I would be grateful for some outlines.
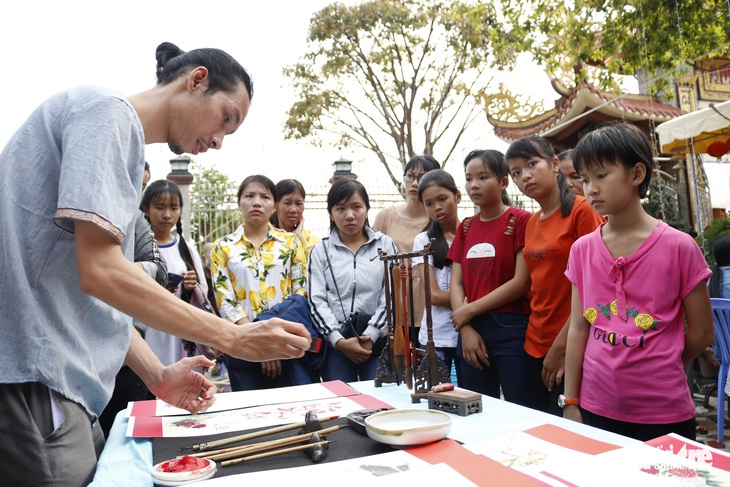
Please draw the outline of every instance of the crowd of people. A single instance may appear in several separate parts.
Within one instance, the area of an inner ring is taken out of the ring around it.
[[[18,485],[87,484],[103,444],[97,417],[106,418],[107,428],[125,398],[157,397],[195,413],[212,405],[215,387],[200,371],[224,359],[234,392],[331,380],[354,381],[375,379],[379,353],[387,339],[385,272],[378,253],[419,252],[434,238],[433,253],[416,260],[414,319],[422,326],[413,343],[426,345],[422,266],[430,266],[433,337],[438,355],[455,374],[458,386],[643,440],[672,432],[694,439],[695,411],[683,367],[711,345],[714,337],[708,287],[711,272],[695,240],[647,214],[642,207],[654,166],[649,140],[639,129],[625,123],[608,126],[586,134],[572,151],[557,155],[547,139],[532,135],[513,142],[504,154],[495,150],[474,150],[464,159],[465,189],[477,212],[460,222],[457,210],[462,191],[432,156],[416,155],[404,167],[405,203],[379,212],[371,227],[368,189],[354,178],[334,181],[327,196],[330,232],[318,237],[304,227],[305,189],[297,180],[272,181],[264,175],[248,176],[236,194],[243,225],[204,247],[202,260],[195,245],[182,239],[180,188],[168,180],[150,182],[143,155],[144,144],[166,142],[174,152],[197,153],[220,147],[224,136],[233,133],[245,119],[254,89],[247,72],[225,52],[210,48],[185,52],[165,42],[157,49],[157,86],[130,98],[98,88],[75,88],[47,100],[18,131],[0,156],[3,290],[0,386],[0,466]],[[534,214],[513,206],[505,190],[511,181],[541,208]],[[726,261],[712,284],[717,293],[726,293]],[[318,336],[324,344],[319,354],[304,353]],[[32,200],[23,193],[30,182],[40,190]],[[117,400],[105,408],[114,389]]]
[[[244,179],[237,196],[244,223],[234,232],[213,242],[210,264],[215,306],[222,317],[241,326],[285,303],[298,312],[291,318],[307,325],[325,344],[315,366],[307,357],[256,363],[225,356],[233,392],[333,380],[352,381],[374,379],[387,329],[384,268],[377,254],[419,251],[434,238],[433,254],[412,260],[416,269],[430,265],[433,336],[436,352],[463,388],[645,440],[670,431],[694,438],[694,408],[683,367],[713,342],[707,283],[710,271],[695,241],[645,213],[640,201],[646,194],[653,166],[650,146],[644,134],[628,124],[602,128],[583,138],[575,149],[557,156],[548,140],[535,135],[514,141],[504,154],[495,150],[473,150],[464,159],[465,189],[477,212],[460,222],[456,211],[462,195],[452,176],[431,156],[414,156],[403,170],[406,203],[380,211],[372,228],[368,223],[369,199],[367,190],[358,180],[345,178],[334,182],[326,198],[331,232],[321,240],[303,227],[306,194],[298,180],[273,181],[260,174]],[[510,181],[541,206],[534,215],[512,205],[506,190]],[[671,278],[661,296],[645,291],[644,279],[653,273]],[[427,341],[423,303],[417,317],[421,329],[413,344],[423,349]],[[150,198],[162,182],[154,182],[145,192],[141,209],[149,216]],[[154,218],[149,218],[160,249],[175,239],[167,233],[160,239]],[[639,406],[647,401],[663,403],[644,414]],[[168,230],[179,223],[179,209],[168,223]],[[194,274],[179,286],[198,285]],[[647,364],[651,371],[635,372]]]

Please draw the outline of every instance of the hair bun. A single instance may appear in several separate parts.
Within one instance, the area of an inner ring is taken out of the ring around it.
[[[184,51],[174,44],[169,42],[163,42],[158,46],[156,50],[157,69],[158,81],[160,77],[160,74],[168,62],[172,59],[185,53]]]

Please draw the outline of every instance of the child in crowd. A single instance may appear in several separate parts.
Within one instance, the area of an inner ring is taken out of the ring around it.
[[[179,188],[174,182],[167,180],[158,180],[149,184],[145,190],[139,207],[149,222],[161,255],[167,266],[168,275],[177,276],[168,280],[167,288],[183,300],[190,301],[191,294],[199,284],[204,296],[208,290],[200,257],[194,246],[187,243],[182,236],[182,224],[180,219],[183,203],[182,194]],[[144,338],[164,365],[170,365],[187,355],[181,338],[149,327]],[[190,352],[194,351],[195,345],[191,342],[185,342]]]
[[[385,306],[384,267],[378,253],[379,248],[390,255],[398,252],[392,238],[371,229],[366,216],[370,207],[368,194],[363,184],[354,179],[344,178],[336,181],[331,187],[327,197],[327,209],[331,219],[329,236],[316,244],[310,253],[308,264],[308,296],[313,324],[327,340],[326,349],[321,351],[327,355],[320,371],[324,381],[341,380],[346,382],[375,379],[378,356],[371,351],[378,340],[386,340],[387,331]],[[354,336],[353,327],[346,324],[349,317],[355,312],[361,317],[368,316],[367,326],[360,336]]]
[[[238,190],[237,201],[243,217],[243,224],[234,232],[215,241],[211,255],[217,304],[221,317],[240,325],[254,321],[256,317],[296,293],[306,297],[306,257],[297,236],[274,228],[269,221],[278,200],[278,194],[274,183],[267,177],[260,174],[245,178]],[[298,366],[288,361],[276,360],[259,363],[251,362],[227,356],[226,363],[232,391],[250,390],[297,385],[313,381],[294,373],[299,371]]]
[[[433,339],[437,354],[450,372],[454,363],[457,381],[461,386],[460,367],[459,361],[455,360],[458,335],[451,324],[451,306],[449,294],[451,274],[451,263],[446,257],[450,246],[454,239],[459,223],[457,211],[461,199],[461,195],[451,175],[444,170],[438,169],[426,173],[419,184],[418,197],[424,206],[430,218],[425,230],[415,237],[413,251],[421,251],[433,239],[432,254],[429,253],[426,264],[421,256],[412,258],[413,264],[418,266],[419,272],[423,277],[423,266],[429,265],[432,325]],[[425,347],[428,340],[427,325],[427,317],[424,312],[418,337],[421,346]]]
[[[591,208],[583,197],[575,195],[570,189],[565,178],[559,169],[559,161],[547,139],[537,136],[528,136],[517,140],[509,147],[505,156],[513,180],[522,193],[538,202],[540,210],[531,217],[527,224],[523,254],[528,267],[531,281],[531,311],[525,343],[525,349],[528,355],[529,373],[536,409],[562,416],[562,412],[558,405],[558,397],[562,392],[562,382],[565,366],[565,347],[570,316],[571,284],[564,275],[571,246],[580,237],[596,229],[604,219]]]
[[[560,170],[566,178],[569,187],[576,195],[585,196],[583,192],[583,183],[582,179],[575,169],[573,162],[573,149],[569,149],[558,154],[559,164]]]
[[[480,212],[461,223],[447,257],[453,262],[450,293],[453,326],[459,333],[457,353],[461,358],[461,377],[460,386],[499,399],[501,390],[506,400],[526,406],[533,404],[528,374],[527,356],[524,346],[530,308],[526,294],[529,289],[529,274],[522,252],[525,240],[525,227],[531,215],[527,211],[512,207],[506,191],[509,182],[508,170],[501,152],[490,150],[477,150],[468,154],[464,162],[467,193]]]
[[[638,128],[627,124],[616,124],[589,133],[576,145],[574,162],[584,181],[584,189],[592,207],[603,215],[610,215],[607,222],[572,246],[566,274],[572,283],[572,313],[567,350],[565,384],[564,417],[643,441],[673,432],[691,439],[695,438],[695,406],[688,388],[684,367],[714,340],[713,320],[706,281],[711,273],[698,246],[691,237],[648,215],[641,204],[651,181],[653,158],[649,140]]]

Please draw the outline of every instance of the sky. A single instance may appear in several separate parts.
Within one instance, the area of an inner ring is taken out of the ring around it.
[[[56,92],[81,84],[94,84],[109,87],[129,95],[151,88],[155,83],[155,49],[160,42],[171,41],[186,51],[201,47],[216,47],[227,51],[249,70],[254,81],[254,97],[248,116],[236,134],[225,138],[222,150],[198,155],[195,159],[200,164],[217,168],[238,182],[250,174],[264,174],[275,180],[291,177],[299,179],[308,187],[326,182],[332,175],[334,161],[343,157],[354,161],[353,170],[367,184],[390,185],[385,172],[374,157],[365,151],[328,147],[318,148],[309,143],[284,140],[283,128],[287,110],[295,98],[281,69],[296,62],[305,52],[308,26],[312,14],[332,2],[328,0],[209,0],[204,2],[185,0],[129,0],[122,2],[79,0],[39,0],[22,2],[7,2],[3,7],[3,26],[0,30],[0,47],[6,72],[5,89],[0,91],[0,144],[1,148],[37,105]],[[502,75],[512,91],[528,93],[535,99],[551,100],[556,97],[544,72],[524,58],[515,72]],[[506,144],[497,140],[485,117],[477,121],[470,136],[464,139],[459,155],[477,148],[506,149]],[[170,171],[169,160],[174,157],[165,144],[147,145],[147,159],[151,164],[153,180],[163,177]],[[447,168],[459,183],[463,178],[458,155]],[[343,0],[347,4],[358,4],[356,0]]]

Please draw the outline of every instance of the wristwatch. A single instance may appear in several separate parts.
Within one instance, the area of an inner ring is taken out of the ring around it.
[[[560,394],[558,398],[558,405],[560,408],[564,408],[565,406],[572,405],[578,406],[579,404],[579,399],[577,398],[569,398],[564,395]]]

